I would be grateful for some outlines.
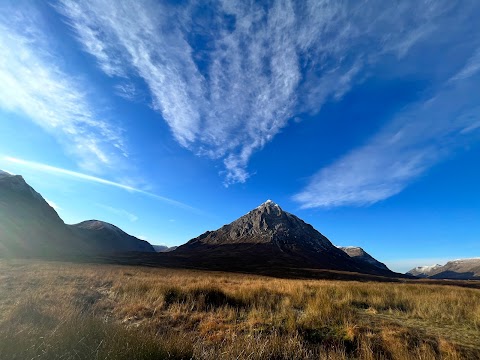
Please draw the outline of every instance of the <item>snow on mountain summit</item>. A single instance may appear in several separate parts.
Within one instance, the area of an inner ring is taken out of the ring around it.
[[[267,200],[263,203],[257,207],[257,209],[262,207],[263,206],[273,206],[281,208],[280,207],[277,203],[276,203],[273,201],[269,199]]]
[[[480,280],[480,258],[468,258],[466,259],[460,259],[449,261],[444,265],[437,264],[429,266],[419,266],[407,272],[407,273],[415,276],[424,278],[426,277],[440,279],[471,279]]]
[[[279,205],[273,201],[269,199],[251,211],[249,213],[261,211],[259,212],[265,212],[269,214],[274,214],[278,216],[280,216],[285,213]]]
[[[433,265],[423,266],[419,266],[412,269],[407,272],[407,274],[410,274],[419,277],[427,277],[433,273],[436,270],[442,267],[443,266],[439,264],[435,264]]]

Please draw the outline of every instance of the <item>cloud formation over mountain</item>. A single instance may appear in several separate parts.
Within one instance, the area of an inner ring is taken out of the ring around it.
[[[459,30],[445,36],[444,29],[452,20],[466,20],[465,29],[469,24],[469,11],[476,6],[472,1],[460,9],[448,1],[414,1],[394,5],[375,2],[360,4],[331,1],[274,1],[271,6],[231,1],[214,1],[208,6],[192,1],[176,5],[164,4],[151,1],[124,1],[120,3],[109,0],[80,1],[62,0],[55,6],[65,17],[85,50],[95,58],[100,68],[108,75],[121,81],[126,78],[147,84],[151,97],[151,105],[161,114],[179,143],[197,154],[224,161],[226,184],[245,182],[249,176],[248,163],[253,153],[263,147],[288,125],[289,119],[296,115],[317,113],[327,101],[338,101],[355,85],[362,82],[377,65],[387,61],[404,61],[410,50],[420,44],[429,46],[459,36]],[[134,92],[129,84],[129,94]]]

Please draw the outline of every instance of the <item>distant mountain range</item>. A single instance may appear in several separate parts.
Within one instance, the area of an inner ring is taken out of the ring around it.
[[[336,247],[321,233],[294,215],[285,211],[270,199],[236,220],[214,231],[209,231],[178,247],[155,246],[126,233],[114,225],[98,220],[90,220],[72,225],[65,224],[55,211],[38,192],[26,183],[22,176],[0,171],[0,256],[19,256],[48,257],[105,255],[120,262],[120,254],[129,254],[128,261],[139,264],[147,262],[152,265],[176,266],[229,271],[243,271],[269,274],[302,273],[307,269],[313,269],[365,274],[387,277],[400,277],[404,275],[393,272],[358,246]],[[409,271],[406,276],[459,279],[480,279],[480,259],[468,259],[449,262],[443,266],[418,267]]]
[[[414,268],[406,273],[421,278],[444,279],[457,279],[470,280],[468,279],[480,280],[480,258],[473,258],[471,259],[462,259],[450,261],[443,265],[422,266]]]
[[[42,256],[53,257],[69,255],[108,254],[134,251],[143,252],[155,252],[154,248],[147,242],[136,238],[124,232],[115,226],[102,221],[94,220],[87,221],[74,225],[66,225],[54,210],[39,193],[26,183],[22,176],[14,175],[1,171],[0,176],[0,256]]]
[[[231,223],[215,231],[208,232],[175,249],[152,245],[126,233],[114,225],[98,220],[89,220],[73,225],[66,225],[54,210],[39,193],[29,186],[21,176],[0,171],[0,255],[20,256],[111,255],[130,252],[147,253],[156,253],[158,257],[150,257],[155,264],[169,264],[212,269],[250,271],[262,268],[300,269],[305,268],[324,269],[389,276],[398,276],[361,249],[356,252],[337,248],[324,236],[311,226],[292,214],[282,210],[279,205],[270,200]]]
[[[177,249],[177,246],[167,247],[169,246],[161,245],[152,245],[156,252],[169,252],[173,251]]]
[[[426,278],[431,274],[437,269],[442,267],[443,266],[439,264],[435,264],[435,265],[426,266],[422,266],[416,267],[408,271],[407,273],[420,278]]]

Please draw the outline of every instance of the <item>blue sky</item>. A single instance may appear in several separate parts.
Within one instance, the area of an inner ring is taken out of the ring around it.
[[[430,1],[376,2],[301,1],[239,2],[71,0],[48,1],[6,1],[0,3],[0,168],[23,175],[57,210],[67,224],[94,218],[112,222],[128,232],[156,244],[176,245],[231,221],[270,198],[313,225],[338,245],[359,245],[397,271],[457,258],[480,256],[480,24],[479,1]]]

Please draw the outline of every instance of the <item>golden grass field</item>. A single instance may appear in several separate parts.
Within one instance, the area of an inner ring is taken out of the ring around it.
[[[249,275],[113,265],[85,264],[21,260],[0,260],[0,359],[9,359],[220,359],[480,359],[480,289],[420,283],[390,283],[320,280],[288,280]]]

